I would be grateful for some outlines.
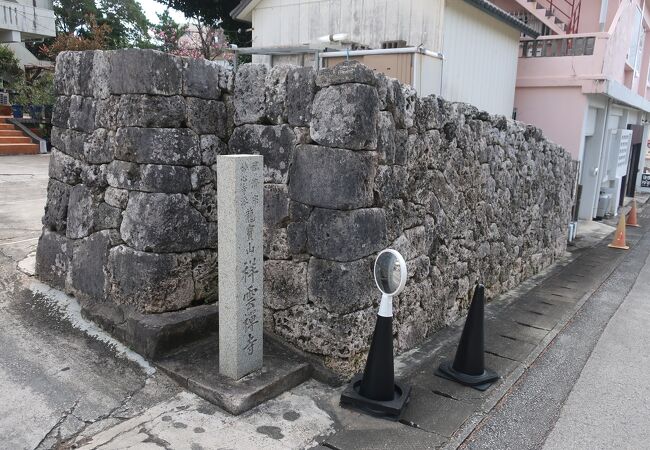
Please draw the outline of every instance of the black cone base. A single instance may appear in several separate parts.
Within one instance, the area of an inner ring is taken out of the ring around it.
[[[445,361],[439,366],[434,375],[469,386],[481,391],[485,391],[496,381],[500,378],[497,373],[489,369],[484,369],[483,373],[479,375],[470,375],[455,371],[451,362]]]
[[[341,395],[340,404],[353,407],[373,416],[385,418],[393,420],[399,420],[410,398],[411,387],[397,382],[394,383],[394,394],[392,400],[386,400],[382,401],[369,399],[360,395],[359,391],[362,381],[363,375],[359,374],[354,378]]]

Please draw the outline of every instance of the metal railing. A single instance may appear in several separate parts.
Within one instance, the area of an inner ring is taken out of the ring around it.
[[[596,41],[596,36],[581,36],[579,37],[573,37],[549,39],[527,40],[520,41],[519,50],[519,58],[525,58],[550,57],[576,56],[593,55]]]
[[[565,28],[564,30],[566,34],[573,34],[578,32],[579,21],[580,17],[581,5],[582,0],[537,0],[537,3],[551,13],[565,24]]]

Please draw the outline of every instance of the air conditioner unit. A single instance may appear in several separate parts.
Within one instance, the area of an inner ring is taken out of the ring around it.
[[[613,181],[626,175],[632,136],[632,130],[622,129],[610,130],[610,132],[607,149],[608,153],[607,160],[607,166],[603,181]]]

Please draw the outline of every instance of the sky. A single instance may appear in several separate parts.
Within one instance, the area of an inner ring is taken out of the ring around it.
[[[162,13],[166,8],[165,6],[158,2],[154,0],[138,0],[142,7],[143,11],[147,17],[150,22],[154,23],[158,23],[157,13]],[[176,10],[170,9],[170,14],[173,19],[177,22],[182,23],[186,22],[185,16],[180,12]]]

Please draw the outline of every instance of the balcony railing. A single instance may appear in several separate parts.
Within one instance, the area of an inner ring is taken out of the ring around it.
[[[596,42],[596,36],[581,36],[579,37],[573,37],[546,39],[528,40],[521,40],[519,47],[519,58],[555,57],[593,55]]]

